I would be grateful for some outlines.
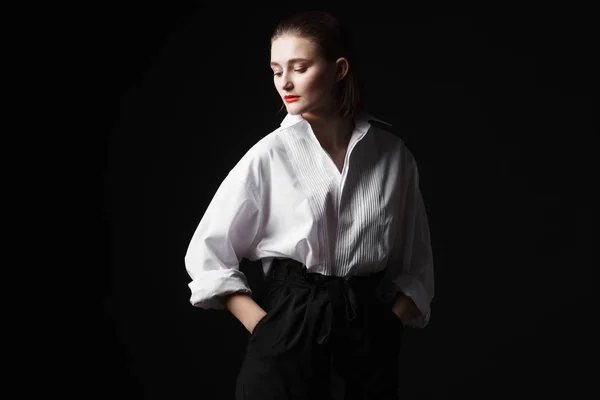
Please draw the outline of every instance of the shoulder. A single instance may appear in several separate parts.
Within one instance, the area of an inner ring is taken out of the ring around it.
[[[266,162],[272,159],[272,153],[280,151],[283,147],[282,135],[285,131],[285,127],[278,127],[278,128],[270,132],[258,140],[248,150],[240,160],[241,163],[249,163]]]
[[[369,125],[369,130],[372,134],[380,149],[394,159],[400,160],[406,164],[413,164],[415,161],[414,157],[407,144],[403,135],[403,132],[393,127],[391,123],[378,118],[371,115],[367,115],[367,121]]]
[[[360,123],[366,122],[369,132],[379,140],[384,140],[390,142],[399,142],[400,139],[398,135],[396,135],[391,123],[387,122],[368,113],[365,112],[360,115],[359,119]]]
[[[236,175],[246,181],[261,183],[267,183],[269,179],[272,169],[279,167],[281,163],[285,163],[286,156],[286,139],[294,136],[297,132],[297,127],[302,125],[303,119],[297,115],[286,114],[285,118],[281,121],[279,125],[254,143],[245,153],[231,170],[230,174]]]
[[[370,116],[367,119],[368,122],[373,128],[384,131],[388,133],[393,133],[393,129],[391,124],[380,119]]]
[[[393,127],[391,123],[388,122],[368,114],[366,116],[366,120],[369,126],[369,133],[372,133],[376,140],[384,145],[394,147],[402,147],[404,150],[406,147],[404,141],[398,130]]]
[[[269,170],[274,159],[273,154],[279,151],[282,146],[280,135],[281,128],[277,128],[264,136],[248,149],[231,170],[229,174],[238,178],[254,186],[260,185],[261,177],[265,176],[265,171]]]

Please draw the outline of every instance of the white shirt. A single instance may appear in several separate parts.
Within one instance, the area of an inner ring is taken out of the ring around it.
[[[374,118],[364,113],[357,116],[341,173],[327,152],[321,147],[308,122],[300,116],[286,115],[279,128],[257,142],[230,171],[214,195],[192,237],[185,258],[186,269],[190,277],[191,305],[207,309],[221,309],[225,307],[218,297],[235,292],[252,293],[245,276],[239,269],[241,259],[262,260],[264,272],[268,274],[273,258],[291,258],[304,264],[310,272],[336,276],[365,275],[386,269],[386,276],[397,290],[412,298],[422,315],[410,325],[424,328],[430,320],[430,304],[434,296],[433,261],[427,217],[419,187],[419,176],[415,160],[400,138],[385,130],[370,123]]]

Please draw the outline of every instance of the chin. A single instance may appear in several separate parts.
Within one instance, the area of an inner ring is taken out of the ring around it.
[[[286,107],[287,113],[291,115],[299,115],[303,113],[303,112],[300,108],[292,107]]]
[[[309,111],[309,107],[303,107],[292,103],[293,104],[286,104],[286,109],[288,114],[293,115],[300,115],[305,113]]]

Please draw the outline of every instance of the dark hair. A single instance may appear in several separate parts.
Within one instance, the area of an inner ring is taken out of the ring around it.
[[[363,93],[356,69],[356,60],[350,45],[348,35],[337,18],[328,12],[320,11],[307,11],[301,12],[281,21],[276,27],[271,37],[271,45],[275,39],[287,35],[305,38],[313,41],[318,47],[321,54],[326,60],[335,62],[339,57],[345,57],[348,61],[350,67],[345,77],[335,85],[334,98],[338,105],[338,114],[342,117],[354,117],[362,108],[364,104]]]

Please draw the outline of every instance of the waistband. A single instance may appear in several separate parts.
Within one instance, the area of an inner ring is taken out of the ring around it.
[[[385,271],[381,271],[367,275],[355,275],[346,277],[330,276],[314,272],[309,272],[306,266],[297,260],[287,259],[274,259],[269,272],[266,278],[284,278],[293,275],[299,276],[310,282],[316,283],[340,280],[345,280],[350,283],[355,282],[360,282],[364,283],[380,281],[383,278]]]
[[[383,279],[385,271],[381,271],[370,275],[342,277],[324,275],[319,273],[309,272],[305,265],[293,259],[275,259],[266,278],[270,282],[271,290],[275,290],[277,286],[284,285],[307,289],[314,291],[327,291],[333,308],[344,311],[344,318],[347,323],[355,319],[359,302],[377,302],[382,303],[387,302],[381,292],[386,285]],[[326,315],[323,330],[319,335],[319,343],[327,342],[332,328],[332,317],[331,312]]]
[[[370,299],[385,304],[390,304],[400,292],[394,283],[388,279],[385,279],[385,270],[367,275],[356,275],[345,277],[329,276],[313,272],[309,272],[306,266],[300,262],[289,258],[280,258],[274,260],[268,273],[265,279],[268,281],[288,281],[291,285],[310,286],[320,288],[326,286],[348,286],[362,299]]]

